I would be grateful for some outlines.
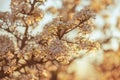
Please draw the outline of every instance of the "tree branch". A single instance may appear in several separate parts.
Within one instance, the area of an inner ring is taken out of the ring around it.
[[[25,43],[28,39],[27,35],[28,37],[28,30],[29,26],[28,25],[25,21],[23,17],[23,20],[25,24],[26,30],[25,28],[24,36],[22,40],[20,49],[22,50],[25,46],[26,44]]]
[[[37,1],[35,0],[34,0],[32,4],[31,2],[31,8],[29,13],[27,14],[30,15],[34,9],[35,5]]]
[[[5,29],[4,28],[0,28],[1,29],[15,36],[17,40],[23,40],[15,34],[13,34],[12,30],[11,32],[9,28]]]
[[[90,18],[86,19],[81,22],[81,20],[76,26],[69,30],[64,33],[66,34],[80,26],[80,24],[81,24],[89,20]]]

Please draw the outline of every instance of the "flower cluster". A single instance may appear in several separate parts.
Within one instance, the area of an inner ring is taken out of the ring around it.
[[[0,58],[0,79],[3,80],[63,80],[63,74],[66,74],[66,79],[70,78],[72,77],[69,77],[72,73],[69,74],[66,69],[71,65],[74,60],[85,56],[80,53],[81,50],[86,50],[86,52],[88,52],[99,48],[100,47],[98,43],[90,40],[85,37],[85,36],[91,32],[92,32],[93,26],[94,13],[93,10],[88,7],[83,8],[81,11],[77,12],[75,9],[79,3],[79,0],[73,0],[67,1],[69,0],[63,0],[63,7],[60,9],[56,10],[58,13],[58,17],[54,18],[52,22],[45,25],[42,32],[34,36],[29,33],[33,30],[33,27],[37,27],[38,23],[42,17],[43,12],[42,14],[40,7],[38,6],[43,5],[44,1],[42,0],[11,0],[11,12],[12,13],[8,12],[5,15],[4,12],[0,12],[0,24],[1,22],[0,29],[1,29],[14,36],[16,40],[16,45],[10,40],[8,36],[0,36],[0,50],[2,55]],[[76,37],[72,41],[67,38],[67,35],[74,30],[78,30]],[[23,28],[23,33],[19,31],[18,31],[19,26]],[[15,50],[14,46],[17,46],[18,50]],[[77,80],[76,78],[73,80]],[[75,4],[72,3],[74,2]]]

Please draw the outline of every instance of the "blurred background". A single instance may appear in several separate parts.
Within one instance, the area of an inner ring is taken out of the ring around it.
[[[101,77],[102,79],[100,80],[120,80],[120,5],[120,0],[80,0],[80,2],[78,6],[76,8],[77,11],[79,11],[86,6],[89,5],[92,7],[96,14],[95,21],[94,25],[95,27],[94,31],[90,34],[90,39],[94,40],[99,42],[101,46],[101,49],[98,51],[94,53],[92,53],[88,55],[80,60],[80,63],[77,63],[77,61],[73,62],[75,63],[73,64],[77,66],[70,65],[73,67],[69,69],[77,68],[75,69],[78,71],[80,71],[78,75],[82,75],[83,77],[87,77],[90,75],[94,77],[96,76],[96,73],[100,75],[98,76],[103,76]],[[47,23],[49,23],[52,19],[53,18],[57,16],[49,13],[45,13],[44,20],[43,18],[41,22],[40,20],[40,25],[34,29],[33,34],[35,34],[40,31],[42,31],[42,27]],[[47,1],[44,6],[39,7],[45,11],[47,8],[48,7],[52,6],[57,8],[61,8],[62,7],[62,3],[61,0],[47,0]],[[10,11],[10,0],[0,0],[0,11]]]

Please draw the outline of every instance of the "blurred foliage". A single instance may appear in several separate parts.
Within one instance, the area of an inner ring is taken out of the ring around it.
[[[93,41],[95,40],[91,40],[86,36],[88,35],[93,31],[99,28],[94,24],[95,14],[99,14],[108,7],[115,4],[116,3],[112,0],[91,0],[89,6],[87,6],[83,7],[79,12],[75,9],[80,5],[83,0],[61,0],[62,2],[62,8],[49,7],[47,10],[43,11],[39,8],[41,5],[45,5],[45,1],[43,0],[11,0],[11,5],[10,3],[11,11],[12,12],[0,12],[0,29],[8,33],[9,34],[13,35],[16,40],[16,45],[13,44],[14,41],[10,39],[8,35],[0,35],[0,80],[119,80],[120,76],[119,68],[120,64],[120,54],[119,50],[115,52],[114,50],[110,49],[106,50],[103,46],[110,41],[114,37],[107,37],[102,40],[98,40],[100,43]],[[49,12],[53,14],[57,14],[57,17],[53,19],[53,21],[45,25],[42,32],[37,34],[36,36],[31,35],[32,30],[38,26],[38,24],[47,12]],[[88,53],[93,53],[100,50],[100,46],[103,52],[104,58],[103,62],[101,64],[97,62],[95,58],[94,62],[90,61],[92,62],[86,60],[85,58],[89,55],[91,55]],[[106,31],[110,28],[110,24],[105,23],[102,29],[102,33],[106,34]],[[71,40],[67,37],[69,33],[73,32],[71,31],[76,31],[77,33],[75,37]],[[103,18],[105,22],[106,18],[110,17],[111,16],[105,14],[101,15]],[[22,33],[16,28],[18,28],[20,27],[24,28],[23,33]],[[117,28],[119,28],[120,21],[118,17],[117,24]],[[102,46],[99,45],[101,44]],[[83,52],[84,54],[81,53]]]

